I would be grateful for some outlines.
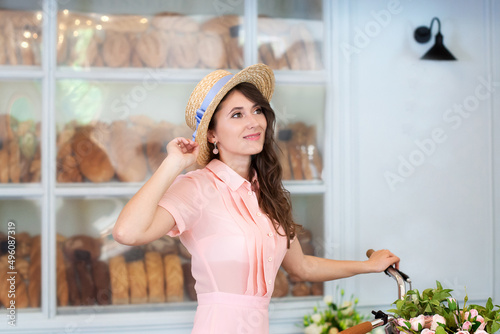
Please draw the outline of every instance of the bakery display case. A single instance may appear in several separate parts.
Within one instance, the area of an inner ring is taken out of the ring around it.
[[[194,283],[190,270],[190,255],[178,240],[167,236],[143,246],[124,246],[113,240],[111,231],[118,214],[129,199],[152,174],[166,155],[165,145],[176,136],[190,137],[192,132],[184,123],[184,108],[195,84],[213,69],[222,68],[234,72],[253,63],[263,62],[275,69],[276,87],[271,104],[277,115],[276,134],[284,171],[285,187],[291,192],[295,220],[306,228],[299,238],[305,253],[326,256],[329,251],[326,246],[328,206],[324,204],[329,195],[327,130],[329,102],[327,62],[323,56],[327,34],[322,1],[309,1],[306,7],[300,1],[153,1],[131,2],[118,6],[115,0],[62,2],[54,0],[12,2],[0,0],[0,15],[14,19],[21,11],[30,23],[22,27],[32,35],[16,33],[19,38],[30,38],[29,49],[33,55],[33,63],[22,63],[23,55],[19,45],[16,52],[17,62],[7,61],[0,65],[0,167],[8,166],[15,155],[20,168],[0,169],[0,241],[7,232],[3,222],[17,221],[17,232],[37,251],[22,258],[30,266],[36,258],[38,278],[22,277],[28,293],[28,307],[16,310],[21,316],[17,330],[30,332],[35,329],[59,330],[73,322],[83,331],[117,330],[123,324],[132,329],[148,329],[143,320],[126,315],[140,311],[152,312],[147,321],[152,330],[173,328],[189,333],[196,306]],[[325,293],[326,285],[292,281],[280,270],[273,295],[271,318],[294,329],[302,311],[310,308]],[[30,283],[36,296],[31,303]],[[0,330],[10,329],[6,323],[0,323]],[[4,302],[0,312],[6,311]]]

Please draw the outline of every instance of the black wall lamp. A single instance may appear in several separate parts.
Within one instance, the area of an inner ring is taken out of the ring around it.
[[[438,24],[438,32],[435,37],[435,43],[433,47],[425,54],[420,58],[427,60],[457,60],[446,48],[443,43],[443,37],[440,31],[441,27],[440,20],[435,16],[431,21],[430,27],[422,26],[419,27],[415,30],[414,35],[415,40],[420,43],[425,43],[429,41],[431,37],[432,27],[435,20]]]

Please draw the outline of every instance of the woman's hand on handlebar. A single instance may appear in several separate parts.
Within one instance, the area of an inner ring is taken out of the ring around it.
[[[389,266],[394,265],[396,269],[399,269],[399,265],[400,259],[390,251],[385,249],[383,250],[379,250],[372,253],[370,257],[367,261],[370,266],[372,272],[381,272],[387,269]]]

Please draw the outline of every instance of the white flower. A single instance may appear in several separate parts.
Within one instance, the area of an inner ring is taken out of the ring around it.
[[[313,323],[305,328],[304,333],[307,334],[321,334],[323,327],[324,326],[319,326],[315,323]]]
[[[329,305],[333,303],[333,297],[329,295],[325,295],[327,296],[324,296],[323,300],[326,305]]]
[[[321,321],[322,317],[320,314],[316,313],[312,315],[311,318],[314,323],[319,323]]]
[[[342,312],[341,310],[341,314],[345,316],[349,316],[353,314],[354,308],[353,310],[352,302],[348,301],[344,301],[341,306]]]

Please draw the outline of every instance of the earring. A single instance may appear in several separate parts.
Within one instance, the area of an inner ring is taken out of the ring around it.
[[[213,154],[216,155],[219,153],[219,149],[218,151],[216,143],[215,141],[214,144]]]

